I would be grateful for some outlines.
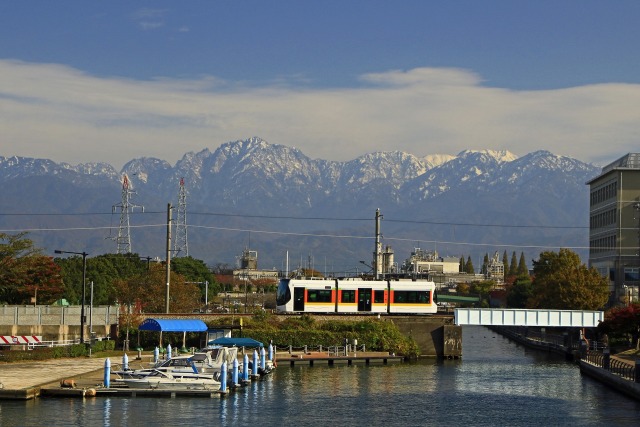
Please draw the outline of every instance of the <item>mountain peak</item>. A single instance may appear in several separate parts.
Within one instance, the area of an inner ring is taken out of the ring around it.
[[[478,150],[465,150],[459,153],[457,157],[477,156],[490,158],[500,163],[509,162],[518,159],[518,156],[512,153],[507,150],[492,150],[488,149]]]

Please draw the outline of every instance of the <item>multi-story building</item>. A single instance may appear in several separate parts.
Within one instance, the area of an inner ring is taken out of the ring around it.
[[[640,282],[640,153],[630,153],[604,167],[600,175],[587,182],[590,187],[589,267],[595,267],[601,274],[609,279],[611,297],[610,304],[626,304],[637,301]]]

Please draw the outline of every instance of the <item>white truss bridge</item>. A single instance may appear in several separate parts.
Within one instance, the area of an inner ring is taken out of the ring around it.
[[[454,314],[455,325],[509,326],[527,326],[550,327],[577,327],[581,328],[592,327],[597,327],[599,323],[604,320],[604,311],[556,310],[511,309],[467,308],[456,308]]]

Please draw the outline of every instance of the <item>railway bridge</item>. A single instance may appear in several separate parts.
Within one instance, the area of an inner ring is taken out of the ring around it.
[[[554,310],[513,309],[485,308],[456,308],[453,315],[443,316],[400,316],[389,317],[405,335],[412,337],[418,343],[422,355],[449,358],[457,358],[462,357],[463,344],[462,339],[462,325],[478,325],[492,327],[525,327],[538,328],[543,331],[548,328],[569,328],[576,331],[576,341],[581,329],[597,327],[600,322],[604,320],[604,311]]]

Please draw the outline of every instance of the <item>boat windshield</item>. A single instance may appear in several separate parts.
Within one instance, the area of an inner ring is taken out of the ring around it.
[[[290,279],[281,279],[278,285],[276,296],[276,305],[281,306],[287,304],[291,299],[291,294],[289,286]]]

